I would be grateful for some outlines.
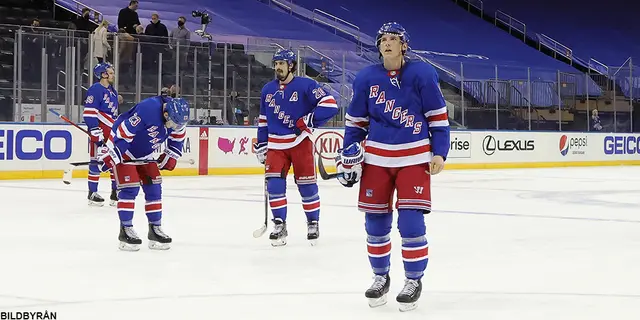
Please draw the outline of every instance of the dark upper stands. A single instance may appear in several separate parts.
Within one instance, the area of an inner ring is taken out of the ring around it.
[[[636,38],[640,28],[637,23],[637,14],[640,10],[640,3],[631,1],[609,0],[604,3],[588,3],[578,0],[567,0],[563,1],[549,0],[521,1],[499,0],[484,0],[484,12],[491,15],[499,10],[523,22],[527,27],[527,32],[531,37],[536,33],[541,33],[548,36],[573,50],[573,55],[583,60],[594,58],[603,63],[610,66],[621,66],[630,55],[640,58],[640,44],[630,40]]]
[[[549,94],[556,90],[553,84],[560,77],[562,82],[568,82],[574,91],[574,95],[584,95],[588,89],[589,94],[593,96],[601,94],[601,90],[594,82],[582,75],[568,76],[558,74],[558,70],[566,74],[576,74],[575,69],[522,44],[522,42],[477,18],[471,16],[447,0],[436,0],[428,2],[403,0],[388,2],[380,2],[373,6],[366,0],[331,0],[319,2],[308,0],[294,0],[294,3],[310,9],[317,8],[332,13],[358,26],[363,32],[375,35],[379,27],[391,17],[402,17],[397,21],[407,29],[411,36],[411,47],[417,52],[424,50],[430,51],[421,55],[431,59],[437,65],[457,75],[454,79],[447,77],[445,73],[441,73],[444,79],[459,83],[461,79],[481,81],[482,88],[478,89],[466,88],[481,100],[492,100],[486,89],[486,79],[496,79],[496,74],[499,80],[531,80],[546,83],[538,87],[546,89],[540,94],[532,94],[532,104],[540,106],[558,105]],[[497,90],[505,89],[501,95],[507,96],[507,87],[498,86]],[[462,62],[465,70],[460,71]],[[496,71],[495,64],[500,65]]]

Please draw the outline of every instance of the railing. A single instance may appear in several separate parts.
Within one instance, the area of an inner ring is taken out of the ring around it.
[[[589,116],[593,110],[598,109],[606,131],[630,132],[633,101],[616,95],[621,89],[614,87],[614,96],[598,95],[576,98],[576,89],[588,89],[589,75],[572,73],[566,75],[555,70],[538,70],[531,68],[497,65],[488,62],[474,63],[447,57],[426,58],[410,53],[410,57],[430,63],[437,68],[445,95],[455,121],[470,129],[490,129],[589,130]],[[202,120],[214,115],[230,124],[234,124],[232,108],[238,107],[235,103],[240,100],[240,108],[246,109],[251,124],[259,111],[260,91],[263,85],[274,78],[270,61],[275,50],[288,47],[278,39],[262,39],[263,45],[254,45],[250,53],[221,46],[207,44],[180,48],[157,42],[128,41],[120,34],[112,34],[111,46],[118,55],[110,56],[108,61],[114,64],[118,81],[114,86],[125,99],[121,112],[142,99],[159,94],[160,88],[179,83],[179,95],[188,100],[193,110],[193,120]],[[9,99],[0,99],[0,120],[28,118],[28,112],[44,110],[56,104],[66,112],[73,112],[77,119],[82,119],[80,112],[87,88],[94,80],[84,63],[87,52],[92,57],[92,49],[82,47],[94,43],[73,37],[73,33],[59,29],[55,32],[33,33],[30,27],[10,29],[15,33],[15,42],[0,42],[0,51],[13,51],[13,80],[8,72],[4,72],[6,86],[0,89],[0,96],[13,96],[13,107],[2,107]],[[293,46],[301,59],[314,58],[316,62],[311,66],[318,71],[317,58],[327,62],[327,80],[319,79],[323,86],[330,85],[343,107],[352,99],[351,76],[368,63],[377,63],[378,52],[368,51],[371,61],[353,60],[354,52],[332,50],[330,56],[311,46]],[[633,79],[632,60],[628,59],[622,67],[607,67],[619,81]],[[572,107],[576,121],[567,118],[567,107]],[[229,100],[229,94],[236,90],[238,99]],[[334,123],[338,124],[344,115],[342,110]],[[491,71],[478,78],[478,70]],[[544,78],[542,72],[552,73],[551,77]],[[492,120],[496,112],[498,124]],[[518,115],[516,120],[508,114]],[[5,115],[10,110],[10,119]]]
[[[76,0],[54,0],[54,5],[59,7],[67,11],[77,15],[81,15],[82,9],[86,8],[90,10],[90,14],[92,14],[94,18],[91,21],[97,24],[103,20],[103,15],[100,11],[82,3]],[[63,5],[68,2],[71,2],[70,7],[75,7],[75,10],[74,10]]]
[[[317,50],[310,46],[301,46],[302,49],[307,49],[314,53],[318,55],[323,59],[325,59],[331,62],[331,68],[326,71],[330,72],[333,72],[335,67],[335,62],[332,58],[321,52]]]
[[[352,23],[338,17],[326,12],[319,9],[315,9],[313,10],[314,16],[314,20],[316,20],[317,22],[315,15],[318,14],[318,15],[327,17],[331,19],[336,22],[340,22],[346,25],[355,29],[359,32],[360,32],[360,28],[356,25]]]
[[[291,6],[285,4],[285,3],[275,0],[269,0],[269,3],[273,3],[289,11],[290,14],[294,13],[293,12],[293,10]]]
[[[362,43],[360,35],[350,31],[338,25],[330,23],[332,21],[325,21],[318,16],[328,17],[333,18],[335,22],[339,21],[348,26],[350,26],[360,32],[360,28],[354,24],[330,14],[318,9],[311,11],[304,9],[303,10],[310,12],[310,16],[307,16],[302,13],[295,10],[291,4],[291,6],[281,1],[275,0],[268,0],[269,3],[272,3],[284,9],[290,14],[292,15],[295,13],[300,17],[308,19],[313,23],[317,22],[330,27],[334,29],[334,34],[338,34],[338,31],[347,35],[354,38],[356,42],[358,50],[361,50],[362,46]]]
[[[479,11],[481,19],[482,18],[484,17],[484,4],[482,0],[453,0],[456,2],[454,3],[462,2],[467,4],[467,11],[470,11],[472,7]]]
[[[543,34],[537,34],[540,46],[544,46],[550,49],[568,59],[571,60],[573,59],[573,54],[572,49],[565,45],[557,41],[550,37]],[[552,45],[542,43],[546,41]]]
[[[500,10],[495,11],[495,20],[497,25],[498,20],[509,27],[509,33],[511,34],[513,29],[523,34],[523,41],[526,41],[526,24],[523,22]]]
[[[602,75],[609,75],[609,67],[597,60],[593,58],[590,58],[588,65],[589,69],[597,72]],[[592,62],[596,64],[592,66]]]

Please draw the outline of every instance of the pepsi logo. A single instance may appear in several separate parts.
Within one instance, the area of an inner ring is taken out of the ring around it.
[[[562,156],[566,156],[569,150],[568,138],[566,135],[562,135],[559,142],[559,150]]]
[[[559,151],[562,156],[567,156],[568,154],[579,155],[584,155],[586,150],[587,144],[587,140],[588,142],[587,136],[577,137],[570,137],[566,135],[562,135],[559,140]]]

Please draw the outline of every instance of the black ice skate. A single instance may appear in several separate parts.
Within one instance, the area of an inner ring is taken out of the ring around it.
[[[139,245],[142,244],[142,240],[138,236],[132,226],[123,226],[121,225],[120,229],[120,233],[118,238],[120,242],[119,249],[125,251],[139,251]]]
[[[148,237],[149,242],[148,247],[155,250],[168,250],[173,239],[163,232],[161,226],[157,225],[149,224],[149,228]]]
[[[310,242],[311,245],[314,246],[316,245],[319,237],[319,226],[318,221],[311,221],[307,223],[308,230],[307,234],[307,238]]]
[[[105,199],[101,197],[97,192],[93,192],[89,191],[88,194],[88,202],[89,206],[93,206],[102,207],[104,204]]]
[[[369,306],[372,308],[378,307],[387,304],[387,294],[389,290],[390,286],[390,278],[388,274],[386,275],[374,275],[374,282],[371,286],[365,293],[365,295],[368,299]]]
[[[286,238],[288,234],[286,226],[286,222],[279,218],[277,218],[273,220],[274,224],[275,224],[273,232],[270,234],[269,238],[272,242],[272,246],[276,247],[279,246],[283,246],[287,244]]]
[[[399,309],[401,312],[410,311],[417,307],[417,302],[420,297],[422,288],[422,284],[420,280],[405,279],[405,285],[401,292],[398,295],[396,299],[400,305]]]
[[[112,190],[110,197],[110,206],[114,207],[117,206],[118,198],[117,194],[117,190]]]

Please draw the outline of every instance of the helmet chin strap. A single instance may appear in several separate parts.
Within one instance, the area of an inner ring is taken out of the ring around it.
[[[289,68],[289,64],[287,64],[288,66],[286,69],[287,72],[283,78],[284,79],[277,79],[282,82],[282,81],[286,81],[289,75],[290,73],[291,75],[291,72]]]

